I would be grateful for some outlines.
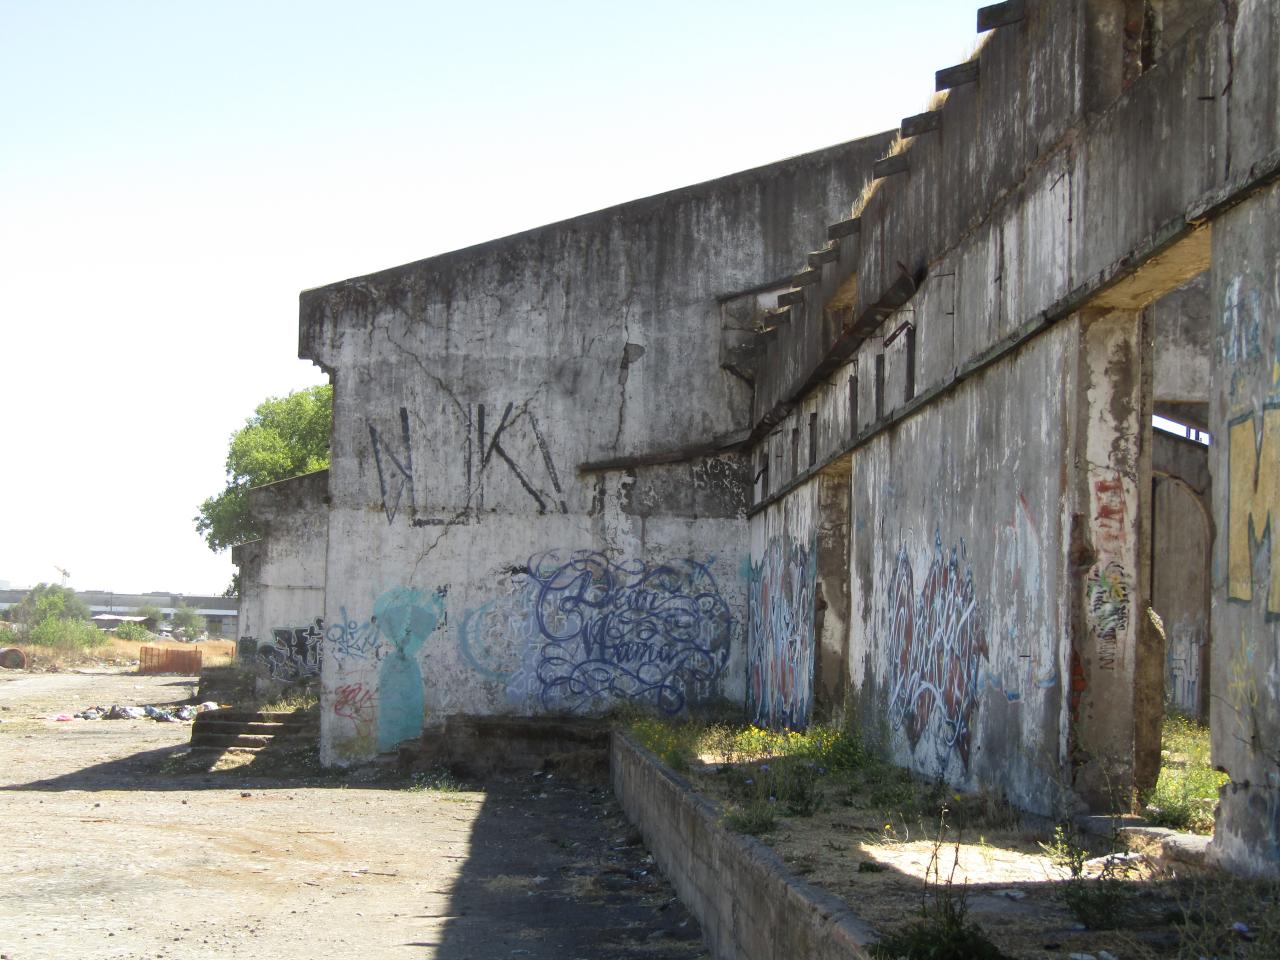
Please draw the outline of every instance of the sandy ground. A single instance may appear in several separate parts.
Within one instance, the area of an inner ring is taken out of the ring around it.
[[[8,960],[95,958],[494,958],[691,958],[704,956],[699,931],[631,833],[606,788],[537,777],[494,782],[465,792],[411,791],[398,783],[362,783],[325,775],[264,778],[233,769],[193,773],[184,759],[190,726],[149,721],[56,721],[50,718],[94,705],[163,703],[184,700],[194,692],[195,678],[144,677],[112,672],[42,674],[0,670],[0,954]]]

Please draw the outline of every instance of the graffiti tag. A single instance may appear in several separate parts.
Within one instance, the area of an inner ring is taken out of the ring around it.
[[[938,771],[943,772],[954,752],[967,772],[970,758],[971,723],[981,688],[979,680],[988,654],[985,615],[976,598],[972,570],[967,566],[964,542],[945,555],[939,533],[935,535],[934,548],[928,572],[919,593],[915,593],[912,565],[905,546],[900,547],[888,595],[888,642],[891,655],[890,722],[893,729],[904,729],[913,752],[927,732],[935,743]]]
[[[672,714],[682,711],[688,702],[705,696],[727,662],[735,622],[708,566],[688,558],[652,563],[640,559],[616,562],[598,552],[580,551],[564,562],[554,554],[537,555],[529,561],[525,597],[535,641],[533,672],[542,706],[575,712],[609,700],[640,701]]]
[[[769,543],[759,565],[752,565],[749,582],[748,686],[750,715],[757,724],[774,728],[804,728],[809,723],[813,691],[816,554],[814,548],[791,543],[788,538],[773,538]]]

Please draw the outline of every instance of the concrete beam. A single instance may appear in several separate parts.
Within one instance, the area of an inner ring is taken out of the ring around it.
[[[940,110],[934,110],[911,116],[903,119],[900,126],[900,136],[904,139],[914,137],[929,131],[940,129],[942,124],[942,114]]]
[[[978,81],[979,66],[977,59],[965,63],[939,70],[935,73],[935,90],[940,92]]]
[[[1025,0],[1007,0],[1004,2],[990,5],[979,9],[977,13],[977,31],[981,33],[1018,22],[1025,17]]]

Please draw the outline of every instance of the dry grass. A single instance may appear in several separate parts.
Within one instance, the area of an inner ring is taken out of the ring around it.
[[[93,648],[60,649],[33,645],[18,645],[26,656],[29,670],[60,670],[106,666],[123,667],[135,665],[139,659],[139,648],[142,642],[124,640],[109,634],[106,642]],[[150,646],[169,649],[202,650],[204,666],[219,666],[233,662],[235,658],[235,642],[230,640],[208,640],[195,645],[156,638],[145,642]]]

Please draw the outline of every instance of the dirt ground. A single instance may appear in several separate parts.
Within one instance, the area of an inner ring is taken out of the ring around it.
[[[704,956],[699,929],[659,876],[604,785],[578,785],[539,775],[459,791],[413,790],[405,780],[362,781],[317,771],[268,777],[239,768],[196,770],[186,757],[190,725],[149,721],[57,721],[51,718],[93,706],[161,704],[185,700],[195,692],[195,678],[145,677],[114,671],[51,674],[0,670],[0,955],[8,960],[89,958],[448,958],[692,958]]]

